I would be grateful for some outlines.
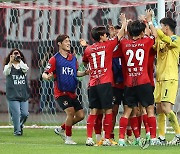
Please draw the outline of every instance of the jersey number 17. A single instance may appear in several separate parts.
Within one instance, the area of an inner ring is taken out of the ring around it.
[[[100,68],[104,68],[105,56],[105,51],[100,51],[96,53],[91,53],[91,55],[93,59],[94,70],[95,69],[97,69],[97,60],[96,56],[101,56],[100,57]],[[96,55],[96,54],[97,54],[98,55]]]

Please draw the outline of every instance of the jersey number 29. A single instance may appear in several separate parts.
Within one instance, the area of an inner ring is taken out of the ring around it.
[[[129,55],[128,62],[127,61],[127,66],[134,66],[133,58],[135,57],[139,62],[139,66],[141,66],[143,62],[144,58],[144,50],[142,49],[137,49],[137,52],[136,50],[135,55],[132,49],[131,51],[130,49],[126,51],[126,55]]]

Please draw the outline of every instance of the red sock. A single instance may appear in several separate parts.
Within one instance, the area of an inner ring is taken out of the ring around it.
[[[139,131],[139,127],[138,123],[139,125],[138,121],[138,117],[134,117],[130,118],[130,121],[131,127],[133,131],[135,138],[141,137],[140,136]]]
[[[94,126],[95,134],[101,134],[102,128],[102,122],[103,114],[101,114],[97,115],[97,118],[96,118]]]
[[[141,134],[141,128],[142,120],[142,116],[138,116],[137,119],[138,117],[138,126],[139,134]]]
[[[65,123],[61,125],[61,127],[64,131],[65,130]]]
[[[128,119],[124,117],[121,117],[119,123],[119,137],[120,139],[124,139],[125,137],[125,133],[128,123]]]
[[[148,125],[150,129],[150,132],[151,138],[156,138],[156,118],[154,117],[148,117]]]
[[[132,136],[132,129],[130,123],[130,119],[128,119],[128,124],[126,130],[126,135],[128,136]]]
[[[106,116],[104,116],[103,123],[103,130],[105,133],[106,129],[105,131],[106,127],[105,126]]]
[[[66,132],[66,136],[72,136],[72,126],[67,126],[66,124],[65,128]]]
[[[144,116],[143,114],[143,122],[145,127],[146,133],[149,133],[150,131],[150,129],[148,125],[148,117],[146,113]]]
[[[97,115],[89,115],[87,121],[87,137],[93,138],[92,137],[92,135],[95,121],[97,117]]]
[[[110,135],[110,139],[114,139],[114,126],[115,128],[113,121],[114,123],[114,118],[116,123],[116,116],[112,111],[112,130]]]
[[[104,124],[105,138],[108,139],[110,138],[110,135],[112,131],[112,113],[110,114],[105,114],[104,123]]]
[[[111,139],[114,139],[114,133],[111,133],[110,136]]]
[[[127,126],[127,128],[126,132],[127,136],[132,136],[132,131],[131,126]]]

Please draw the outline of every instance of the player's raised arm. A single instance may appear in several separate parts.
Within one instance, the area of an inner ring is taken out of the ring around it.
[[[149,9],[149,10],[146,11],[146,19],[148,23],[148,24],[153,36],[156,38],[157,36],[157,31],[153,24],[152,19],[153,11]]]
[[[145,15],[141,15],[137,18],[140,18],[138,19],[145,23],[146,27],[145,29],[145,33],[148,37],[149,36],[151,35],[151,31],[149,27],[148,23],[146,19],[146,16]]]
[[[119,41],[123,36],[124,36],[126,27],[127,27],[127,23],[126,19],[125,14],[121,13],[120,15],[120,19],[122,24],[121,29],[119,31],[117,35]]]

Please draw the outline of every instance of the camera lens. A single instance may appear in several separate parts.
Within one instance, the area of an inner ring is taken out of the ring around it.
[[[21,56],[18,55],[14,57],[15,62],[16,61],[20,61],[21,60]]]

